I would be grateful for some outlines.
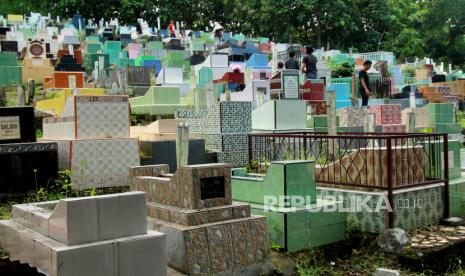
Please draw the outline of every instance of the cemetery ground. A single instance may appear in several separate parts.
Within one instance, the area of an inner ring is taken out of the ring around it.
[[[439,270],[434,270],[428,265],[410,260],[408,256],[399,256],[383,252],[377,244],[377,235],[360,232],[348,229],[345,240],[333,244],[293,253],[287,253],[278,245],[272,245],[273,275],[372,275],[377,268],[384,267],[400,271],[401,275],[465,275],[465,254],[459,250],[465,245],[458,246],[459,249],[437,260],[437,262],[449,264]],[[127,187],[111,188],[96,188],[79,191],[70,189],[74,184],[70,182],[70,171],[60,171],[58,179],[46,186],[32,193],[23,195],[6,196],[1,199],[0,208],[0,220],[11,219],[11,207],[15,204],[49,201],[72,197],[93,196],[130,191]],[[22,275],[43,275],[27,265],[9,261],[7,253],[0,251],[0,268],[4,271],[13,271]],[[6,106],[17,106],[17,96],[14,88],[7,88],[6,93]],[[142,125],[155,120],[152,116],[133,116],[131,118],[131,125]],[[36,89],[35,100],[45,99],[41,92],[41,88],[39,85]],[[431,231],[436,233],[438,229],[416,229],[415,234]],[[461,122],[464,117],[464,113],[457,111],[457,121]],[[39,130],[36,134],[40,139],[41,134]],[[141,157],[145,154],[141,151]],[[162,119],[170,118],[166,116]]]
[[[329,275],[371,275],[380,267],[399,270],[402,275],[420,276],[437,275],[461,276],[465,274],[465,253],[462,249],[465,244],[463,243],[448,254],[435,261],[448,265],[442,266],[441,270],[432,270],[430,266],[420,262],[412,261],[408,255],[400,256],[383,252],[377,244],[377,235],[358,232],[360,231],[348,229],[345,240],[333,244],[293,253],[284,252],[278,245],[272,245],[272,253],[273,271],[272,275],[300,275],[304,276]],[[11,206],[15,204],[47,201],[73,197],[90,196],[124,192],[128,191],[128,187],[90,189],[81,191],[74,191],[70,189],[73,184],[69,182],[69,171],[61,171],[57,180],[46,188],[42,188],[35,192],[25,195],[4,196],[0,205],[0,220],[11,219]],[[14,275],[27,275],[34,276],[43,275],[27,265],[9,261],[7,253],[0,251],[0,270],[15,273],[22,273]],[[419,235],[430,232],[437,233],[437,229],[418,229],[411,233]],[[176,273],[172,275],[182,275]]]

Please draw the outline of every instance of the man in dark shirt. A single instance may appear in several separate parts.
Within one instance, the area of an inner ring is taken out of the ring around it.
[[[370,60],[366,60],[363,65],[363,69],[359,72],[359,89],[362,99],[362,106],[367,106],[368,104],[369,97],[371,94],[369,87],[369,77],[367,71],[371,69],[372,63]]]
[[[290,69],[299,70],[299,64],[295,59],[295,55],[297,54],[293,51],[292,50],[289,54],[289,59],[286,61],[285,66],[286,69]]]
[[[301,68],[303,73],[306,75],[306,79],[317,79],[318,76],[317,71],[317,65],[316,67],[317,62],[317,58],[312,54],[314,50],[312,47],[307,46],[306,48],[305,46],[305,51],[306,55],[303,57],[302,62]]]

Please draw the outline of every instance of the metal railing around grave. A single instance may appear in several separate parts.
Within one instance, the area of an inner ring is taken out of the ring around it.
[[[251,133],[248,137],[248,145],[249,167],[261,171],[268,166],[270,161],[295,160],[315,160],[315,179],[318,184],[324,186],[335,186],[347,188],[370,189],[387,191],[389,203],[393,204],[393,191],[395,190],[439,183],[444,183],[445,207],[446,217],[449,213],[448,172],[448,142],[447,134],[401,133],[340,133],[336,135],[330,135],[326,133],[304,132],[292,132],[290,133]],[[393,222],[390,217],[389,224]]]

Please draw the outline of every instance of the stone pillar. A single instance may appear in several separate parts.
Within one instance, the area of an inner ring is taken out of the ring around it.
[[[18,105],[19,106],[25,106],[26,102],[25,97],[25,92],[22,86],[23,85],[18,85],[17,88]]]
[[[369,133],[375,132],[375,114],[367,112],[366,115],[365,119],[364,132]],[[376,144],[374,140],[368,140],[367,147],[374,147],[377,143]]]
[[[76,76],[72,75],[68,76],[69,89],[70,87],[74,96],[79,95],[79,91],[76,86]]]
[[[408,119],[407,132],[410,133],[414,133],[415,131],[415,123],[416,125],[415,118],[415,112],[409,112],[408,115]]]
[[[114,95],[119,94],[119,92],[118,94],[119,90],[118,86],[114,81],[111,86],[111,94]]]
[[[28,93],[27,102],[29,105],[33,105],[34,104],[35,90],[35,80],[29,79],[28,82]]]
[[[328,134],[331,135],[336,135],[337,133],[336,109],[335,102],[336,102],[335,97],[335,92],[333,91],[327,91],[327,105],[328,107],[327,112],[327,116]]]
[[[200,95],[199,90],[198,88],[194,88],[194,97],[195,107],[195,111],[198,112],[200,111]]]
[[[225,92],[225,101],[231,101],[231,92],[228,88]]]
[[[336,115],[335,92],[333,91],[326,91],[327,97],[327,119],[328,131],[328,135],[333,136],[337,135],[337,126]],[[338,149],[337,139],[329,139],[328,142],[328,158],[332,161],[337,160],[339,154],[338,153]]]
[[[365,119],[364,132],[375,132],[375,114],[371,113],[367,113]]]
[[[353,107],[358,106],[358,103],[356,95],[356,76],[354,72],[352,75],[352,88],[351,86],[352,92],[351,103]]]
[[[176,156],[177,168],[179,168],[183,166],[188,165],[188,161],[189,141],[189,129],[187,124],[181,123],[177,125],[176,134]]]
[[[417,91],[410,91],[409,96],[410,107],[412,108],[416,108],[416,101],[415,92]],[[412,88],[413,87],[415,86],[411,86],[411,90]]]

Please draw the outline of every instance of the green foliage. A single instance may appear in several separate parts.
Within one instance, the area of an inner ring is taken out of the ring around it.
[[[299,0],[295,1],[277,0],[244,1],[222,0],[207,0],[203,1],[189,0],[103,0],[99,1],[87,0],[12,0],[0,2],[0,10],[2,14],[14,13],[19,14],[27,14],[32,11],[46,13],[51,12],[53,16],[69,17],[78,12],[85,18],[106,18],[119,17],[121,24],[134,24],[139,17],[144,18],[153,26],[157,24],[157,16],[161,19],[162,28],[167,28],[169,20],[186,22],[187,28],[199,30],[212,29],[209,22],[218,20],[229,32],[249,34],[258,37],[269,37],[271,41],[288,42],[296,42],[317,47],[327,47],[346,50],[352,46],[357,52],[394,51],[400,61],[410,58],[428,56],[440,61],[450,62],[456,65],[465,65],[465,56],[463,52],[465,48],[465,15],[463,11],[465,0],[427,0],[423,1],[401,0]]]
[[[345,63],[333,65],[331,69],[332,69],[331,73],[331,77],[334,78],[351,77],[354,72],[354,67],[348,63],[346,61]]]

